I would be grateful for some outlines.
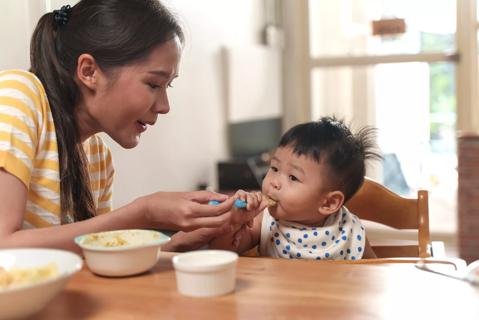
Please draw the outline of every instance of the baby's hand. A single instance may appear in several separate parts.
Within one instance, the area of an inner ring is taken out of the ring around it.
[[[239,190],[235,193],[234,197],[235,199],[239,199],[246,202],[247,203],[246,210],[249,211],[257,209],[261,204],[263,197],[261,193],[262,192],[247,192],[243,190]]]
[[[236,209],[232,217],[232,224],[237,226],[233,228],[236,230],[234,237],[234,243],[238,244],[240,239],[247,227],[252,227],[254,219],[258,214],[266,208],[267,204],[264,200],[261,192],[247,192],[243,190],[238,190],[234,197],[241,200],[246,202],[247,204],[246,208],[240,209]]]

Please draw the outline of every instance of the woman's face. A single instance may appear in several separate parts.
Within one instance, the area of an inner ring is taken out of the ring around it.
[[[113,71],[113,76],[108,76],[104,73],[99,77],[97,89],[92,97],[85,105],[80,112],[79,121],[80,133],[83,139],[97,132],[104,132],[124,148],[132,148],[138,145],[141,133],[156,123],[158,115],[168,113],[170,108],[167,93],[167,89],[178,75],[178,70],[182,48],[180,40],[176,37],[156,47],[144,60],[137,63],[120,67]]]

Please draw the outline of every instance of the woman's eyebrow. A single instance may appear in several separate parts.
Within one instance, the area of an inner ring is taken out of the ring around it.
[[[162,77],[168,79],[170,78],[170,73],[166,72],[167,71],[157,70],[152,70],[147,73]],[[174,75],[173,78],[179,77],[178,76],[178,75]]]

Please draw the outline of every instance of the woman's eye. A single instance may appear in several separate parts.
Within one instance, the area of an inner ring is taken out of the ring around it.
[[[161,88],[160,87],[160,86],[156,84],[152,83],[148,83],[148,86],[153,89]]]

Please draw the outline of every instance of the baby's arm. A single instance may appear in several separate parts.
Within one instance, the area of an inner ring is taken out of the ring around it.
[[[240,253],[245,252],[259,244],[260,239],[261,227],[263,213],[259,213],[253,220],[253,225],[250,227],[245,224],[236,226],[232,231],[215,238],[209,243],[209,248],[214,249],[220,249],[234,251]]]
[[[233,212],[239,217],[246,214],[255,216],[253,220],[249,223],[234,223],[235,220],[239,221],[239,219],[232,219],[233,222],[231,231],[217,237],[210,242],[209,247],[216,249],[222,249],[234,251],[241,253],[253,248],[259,242],[260,236],[262,216],[261,212],[265,209],[268,204],[267,200],[260,192],[250,193],[240,190],[234,196],[247,202],[247,207],[244,209],[237,209]]]
[[[365,248],[362,259],[372,259],[377,258],[377,257],[370,244],[367,237],[365,239]]]

